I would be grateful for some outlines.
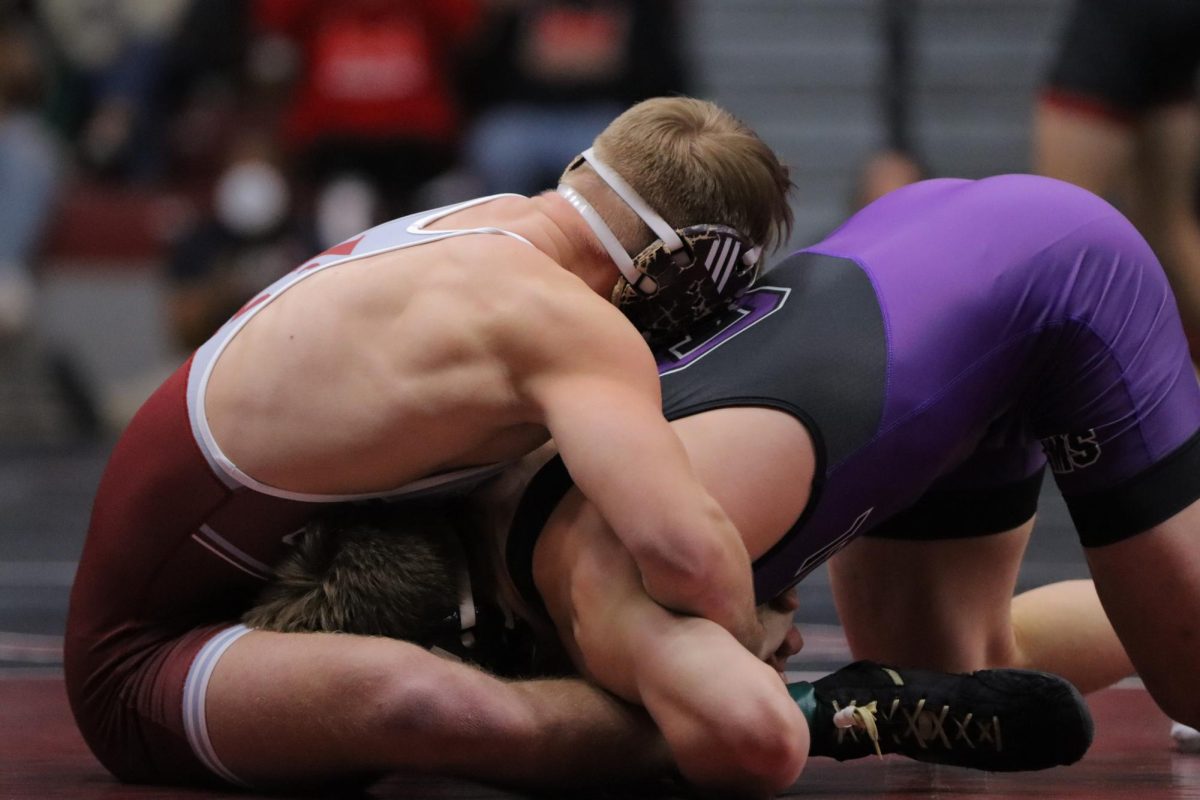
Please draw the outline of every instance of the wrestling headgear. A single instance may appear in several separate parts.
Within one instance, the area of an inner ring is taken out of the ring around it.
[[[589,147],[568,168],[568,172],[586,161],[600,178],[636,213],[659,238],[633,257],[628,254],[613,232],[590,204],[570,186],[560,184],[557,190],[582,216],[622,273],[612,294],[612,301],[643,334],[651,345],[659,344],[742,294],[757,276],[761,249],[732,227],[715,224],[697,224],[675,230],[644,201],[623,178],[597,158]]]
[[[503,677],[525,677],[534,674],[537,655],[535,638],[529,626],[494,603],[476,600],[472,587],[470,572],[464,561],[459,566],[458,574],[459,592],[459,608],[432,625],[416,642],[436,653],[457,660],[474,664]]]

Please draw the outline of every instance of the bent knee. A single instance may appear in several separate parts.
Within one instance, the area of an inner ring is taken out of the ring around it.
[[[1170,691],[1147,684],[1147,689],[1165,714],[1175,721],[1180,722],[1190,727],[1200,729],[1200,696],[1194,689],[1190,691]]]

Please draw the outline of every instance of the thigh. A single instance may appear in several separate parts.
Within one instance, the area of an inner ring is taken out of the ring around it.
[[[509,700],[500,681],[476,669],[437,656],[411,643],[386,638],[334,633],[281,633],[251,630],[218,653],[201,653],[189,679],[188,703],[196,704],[197,729],[188,733],[210,767],[232,781],[268,785],[350,780],[405,768],[497,778],[510,777],[516,770],[515,757],[511,771],[497,758],[496,747],[515,736],[501,724]]]
[[[1034,137],[1034,170],[1041,174],[1067,181],[1101,195],[1113,193],[1125,173],[1133,156],[1134,139],[1131,123],[1139,97],[1137,73],[1139,62],[1135,28],[1124,19],[1128,12],[1118,3],[1076,0],[1063,28],[1057,50],[1036,109]]]
[[[1011,530],[972,538],[927,540],[861,537],[832,559],[829,568],[835,601],[854,656],[902,666],[967,671],[1012,662],[1015,650],[1009,609],[1020,563],[1033,525],[1033,519]]]
[[[199,628],[180,635],[150,630],[127,632],[126,640],[140,642],[135,646],[69,646],[69,667],[66,672],[67,689],[80,732],[99,761],[120,780],[136,783],[168,783],[173,784],[220,783],[220,778],[198,757],[189,743],[184,708],[187,678],[197,655],[229,626],[218,625]]]
[[[1109,544],[1150,529],[1200,497],[1200,394],[1174,296],[1153,251],[1129,222],[1113,211],[1097,207],[1097,218],[1055,242],[1055,257],[1075,259],[1068,280],[1057,290],[1062,326],[1044,341],[1034,359],[1023,407],[1028,434],[1039,439],[1084,546]]]
[[[253,630],[229,645],[212,670],[205,694],[206,728],[212,751],[232,775],[248,783],[277,787],[300,786],[309,794],[317,783],[343,783],[398,770],[457,776],[544,790],[574,785],[620,782],[664,774],[668,763],[656,731],[640,713],[579,679],[504,681],[471,666],[437,656],[411,643],[386,638],[334,633],[278,633]]]

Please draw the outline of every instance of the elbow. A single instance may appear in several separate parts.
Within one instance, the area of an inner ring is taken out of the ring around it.
[[[806,728],[800,732],[785,724],[777,728],[768,720],[759,719],[754,724],[754,730],[741,732],[731,751],[736,759],[734,769],[744,777],[748,784],[761,787],[764,792],[774,795],[783,792],[797,781],[807,761],[808,749],[808,733]]]
[[[806,765],[809,747],[809,735],[806,723],[797,708],[789,702],[781,703],[776,695],[761,702],[747,702],[733,715],[727,717],[707,732],[705,745],[690,754],[676,754],[685,775],[696,784],[708,788],[758,796],[778,794],[794,784]]]

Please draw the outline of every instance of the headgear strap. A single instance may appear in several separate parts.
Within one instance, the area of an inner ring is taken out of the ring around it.
[[[676,333],[738,296],[753,281],[758,269],[761,248],[735,229],[724,224],[695,224],[676,230],[654,211],[618,173],[597,158],[593,148],[588,148],[568,166],[567,173],[586,161],[596,174],[653,232],[658,238],[632,257],[601,216],[572,186],[560,183],[556,191],[579,212],[621,273],[610,298],[652,345]]]
[[[581,157],[588,162],[599,177],[625,201],[663,242],[667,250],[673,254],[683,249],[683,243],[674,229],[644,201],[628,183],[617,173],[597,158],[593,148],[588,148],[581,153]]]
[[[578,211],[597,237],[614,262],[621,274],[631,285],[638,286],[643,293],[654,292],[654,285],[641,288],[639,282],[648,280],[653,284],[651,279],[635,269],[632,259],[618,239],[599,214],[576,190],[565,184],[559,184],[556,191],[562,196]]]

